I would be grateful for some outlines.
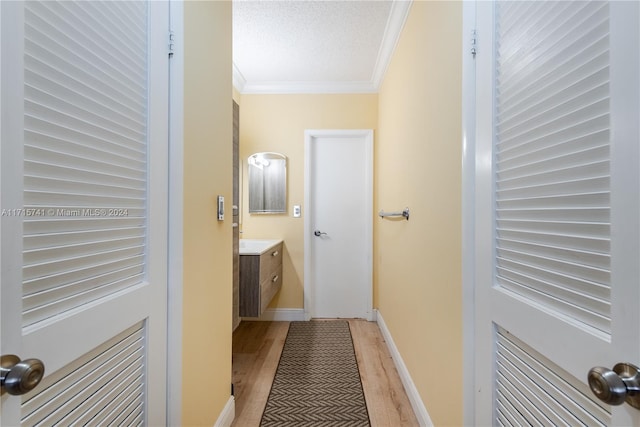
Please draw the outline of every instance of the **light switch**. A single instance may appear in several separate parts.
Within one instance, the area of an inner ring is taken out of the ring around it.
[[[218,196],[217,199],[217,217],[219,221],[225,220],[224,219],[224,196]]]
[[[301,216],[301,206],[299,205],[294,205],[293,208],[293,217],[297,218]]]

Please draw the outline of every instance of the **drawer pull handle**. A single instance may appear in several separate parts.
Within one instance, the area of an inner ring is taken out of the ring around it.
[[[274,283],[278,281],[279,280],[279,276],[277,275],[276,275],[272,278],[272,282]]]
[[[276,250],[277,251],[274,251],[271,255],[275,257],[276,256],[280,253]]]

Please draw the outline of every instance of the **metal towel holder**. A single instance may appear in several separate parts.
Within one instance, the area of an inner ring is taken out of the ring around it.
[[[403,210],[404,211],[398,212],[384,212],[384,210],[379,211],[379,215],[381,218],[390,217],[403,217],[407,219],[405,220],[409,220],[409,209],[408,207]]]

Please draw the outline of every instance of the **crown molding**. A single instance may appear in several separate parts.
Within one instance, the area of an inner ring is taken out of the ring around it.
[[[233,86],[239,91],[237,92],[243,93],[244,87],[246,86],[247,82],[245,78],[236,65],[234,61],[232,67],[233,67],[232,72]]]
[[[381,84],[398,42],[413,2],[413,0],[394,0],[391,5],[391,9],[378,55],[372,78],[372,85],[378,90]]]
[[[377,93],[377,87],[370,81],[351,81],[347,82],[329,81],[313,81],[309,82],[303,81],[293,81],[283,82],[277,81],[275,82],[262,82],[258,83],[246,82],[241,91],[237,85],[236,88],[243,94],[316,94],[359,93]]]

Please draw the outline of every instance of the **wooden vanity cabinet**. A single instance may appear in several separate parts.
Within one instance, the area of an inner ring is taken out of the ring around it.
[[[260,255],[240,255],[240,316],[247,317],[259,317],[265,310],[275,294],[281,288],[282,282],[282,243],[279,243]]]

